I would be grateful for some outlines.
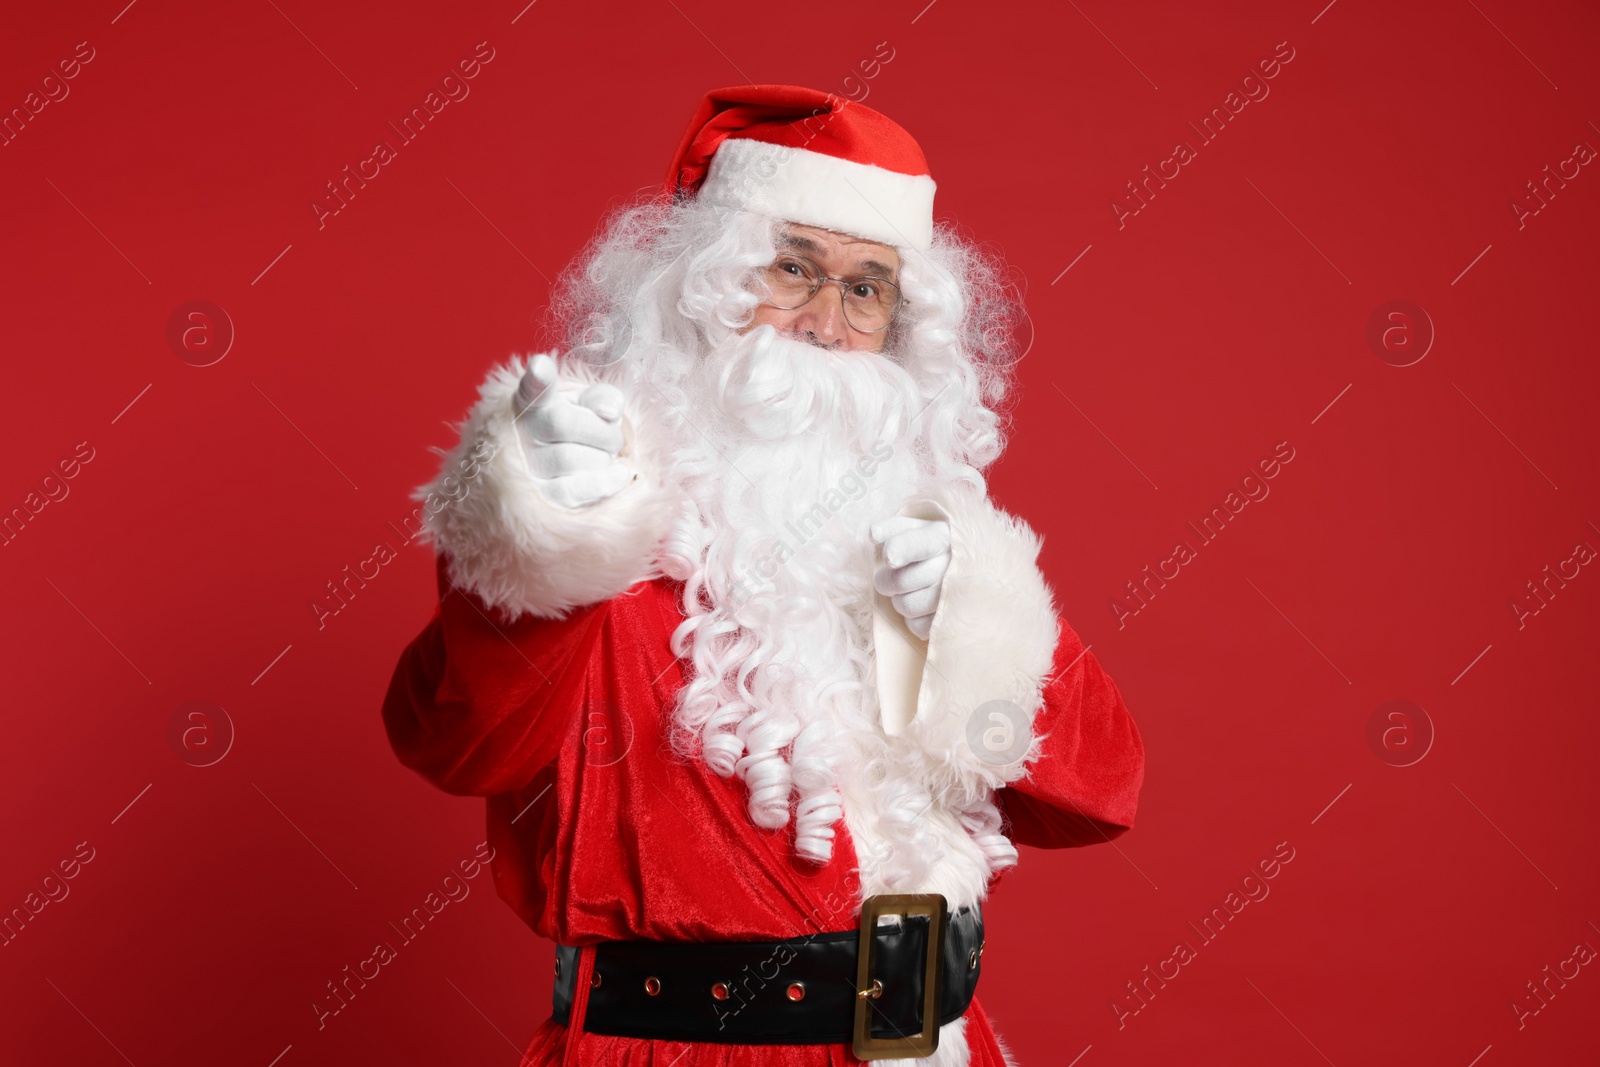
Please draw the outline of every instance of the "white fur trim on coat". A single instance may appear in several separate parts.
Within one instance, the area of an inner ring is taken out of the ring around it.
[[[939,604],[925,646],[912,635],[891,605],[875,613],[880,661],[878,684],[886,731],[903,735],[930,756],[931,787],[957,807],[979,802],[995,790],[1026,775],[1024,763],[1038,754],[1039,739],[1030,737],[1058,640],[1058,619],[1051,592],[1036,563],[1042,541],[1024,521],[1003,511],[975,492],[960,489],[908,505],[901,513],[946,517],[951,527],[951,561],[942,582]],[[925,647],[925,656],[910,656],[910,670],[920,676],[908,681],[903,649]],[[891,624],[913,643],[880,636]],[[900,665],[899,678],[881,670],[886,653],[891,665]],[[899,706],[915,692],[914,714]]]
[[[636,428],[642,424],[631,401],[625,401],[622,424],[625,442],[617,456],[634,467],[636,478],[609,498],[572,509],[550,502],[534,484],[514,415],[516,389],[532,358],[514,357],[491,371],[479,390],[480,398],[460,427],[461,442],[445,456],[439,476],[412,496],[445,503],[425,516],[424,527],[437,550],[448,554],[446,572],[451,581],[476,593],[488,606],[507,612],[513,619],[525,613],[544,618],[563,618],[571,609],[605,600],[656,574],[656,551],[670,524],[677,492],[662,482],[660,454]],[[579,391],[599,378],[583,364],[559,363],[558,387],[565,393]]]
[[[951,524],[951,556],[927,643],[911,634],[888,598],[874,592],[873,633],[879,724],[852,724],[862,750],[875,756],[876,773],[867,777],[859,764],[848,769],[841,784],[847,822],[856,852],[863,897],[886,892],[935,892],[943,894],[952,910],[984,900],[993,871],[1015,861],[1015,850],[1000,831],[992,790],[1025,776],[1025,763],[1037,756],[1041,741],[1031,733],[1058,641],[1058,620],[1050,590],[1036,564],[1041,540],[1023,521],[1002,511],[975,492],[960,489],[910,502],[899,514],[943,519]],[[895,803],[916,802],[906,783],[926,784],[931,802],[908,813],[926,827],[927,866],[886,840],[880,824]],[[931,1057],[893,1061],[906,1067],[966,1067],[971,1058],[963,1017],[941,1027],[939,1048]],[[1003,762],[983,742],[984,731],[999,726],[984,718],[969,732],[974,713],[995,701],[1019,739],[1001,754],[1023,753]],[[979,826],[975,813],[987,809],[994,824]],[[1014,1061],[1001,1045],[1007,1067]]]

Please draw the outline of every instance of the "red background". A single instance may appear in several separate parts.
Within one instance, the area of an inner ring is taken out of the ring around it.
[[[1594,56],[1600,17],[1584,5],[1303,3],[1003,5],[946,0],[844,6],[720,2],[318,5],[296,0],[230,5],[114,1],[17,7],[0,42],[0,105],[9,111],[85,39],[95,57],[0,153],[6,364],[1,509],[17,508],[85,440],[94,457],[0,552],[5,698],[0,909],[17,908],[82,841],[95,856],[0,952],[5,1064],[512,1063],[549,1006],[551,952],[502,907],[485,876],[320,1032],[310,1003],[483,840],[483,803],[437,793],[392,759],[378,713],[391,668],[434,605],[431,555],[413,543],[320,631],[309,603],[404,518],[490,364],[536,347],[548,284],[608,209],[657,182],[699,93],[742,80],[792,82],[861,95],[859,62],[891,45],[866,98],[920,137],[940,184],[938,210],[998,249],[1025,279],[1032,326],[1011,450],[994,471],[995,498],[1046,535],[1043,564],[1067,617],[1118,681],[1148,745],[1139,825],[1112,846],[1025,855],[992,897],[984,1002],[1022,1064],[1547,1064],[1593,1062],[1600,979],[1588,965],[1520,1028],[1511,1002],[1583,942],[1600,949],[1593,700],[1600,579],[1586,566],[1520,627],[1511,601],[1583,542],[1599,547],[1592,318],[1600,179],[1586,166],[1520,227],[1511,201],[1582,142],[1600,146]],[[496,58],[322,230],[310,203],[483,40]],[[237,332],[227,357],[205,368],[180,361],[165,336],[175,308],[197,298],[220,305]],[[1438,335],[1421,361],[1398,368],[1366,340],[1373,310],[1399,298],[1423,307]],[[175,711],[195,699],[221,706],[236,735],[220,763],[192,767],[168,734]],[[1187,531],[1283,440],[1296,456],[1212,545]],[[1282,841],[1295,857],[1210,945],[1190,929]],[[1285,40],[1295,55],[1211,145],[1189,129]],[[1111,200],[1182,138],[1199,155],[1120,228]],[[1108,603],[1183,537],[1199,555],[1122,625]],[[1120,1024],[1112,1002],[1183,939],[1198,956]],[[1395,698],[1426,710],[1390,741],[1421,761],[1394,767],[1368,739],[1369,718]]]

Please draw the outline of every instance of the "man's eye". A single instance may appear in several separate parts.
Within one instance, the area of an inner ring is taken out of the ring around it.
[[[809,280],[812,273],[805,264],[793,259],[779,259],[775,265],[777,271],[795,279]]]
[[[863,282],[858,282],[852,286],[851,293],[861,299],[868,299],[875,298],[878,294],[878,290],[877,286],[871,283]]]

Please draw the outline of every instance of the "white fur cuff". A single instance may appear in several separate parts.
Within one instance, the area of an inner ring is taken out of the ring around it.
[[[902,733],[926,754],[931,792],[958,808],[986,801],[991,791],[1026,775],[1025,761],[1036,757],[1042,744],[1031,732],[1057,645],[1059,622],[1050,590],[1035,562],[1042,542],[1024,521],[999,509],[978,493],[960,489],[936,498],[951,525],[952,550],[917,687],[915,711]]]
[[[609,498],[580,508],[566,508],[548,501],[534,483],[514,415],[515,394],[532,355],[495,367],[479,389],[480,398],[461,426],[461,442],[445,456],[439,476],[412,495],[416,499],[445,500],[444,505],[426,515],[423,524],[437,551],[446,552],[448,579],[478,595],[487,606],[505,611],[514,619],[524,613],[545,618],[563,618],[571,609],[609,599],[640,581],[656,576],[656,550],[673,517],[674,492],[662,482],[660,456],[636,430],[640,423],[634,404],[624,403],[624,444],[618,456],[637,471],[635,480]],[[558,388],[573,393],[600,379],[584,365],[575,362],[559,365]]]

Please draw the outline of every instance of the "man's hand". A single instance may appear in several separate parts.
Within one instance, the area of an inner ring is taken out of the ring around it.
[[[559,393],[556,362],[549,354],[535,355],[518,387],[515,402],[516,419],[535,484],[546,498],[557,505],[574,508],[597,502],[617,493],[636,476],[629,464],[616,458],[624,440],[620,421],[624,401],[620,389],[608,383],[589,384],[574,400]]]
[[[881,594],[890,598],[895,609],[905,618],[908,629],[919,638],[927,641],[939,599],[942,581],[951,561],[951,537],[949,524],[942,520],[927,520],[897,515],[879,522],[870,528],[871,539],[881,545],[884,564],[874,572],[874,588]]]

